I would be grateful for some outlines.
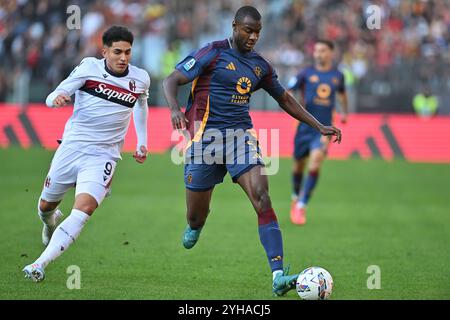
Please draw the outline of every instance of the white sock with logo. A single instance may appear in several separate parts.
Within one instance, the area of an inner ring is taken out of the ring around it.
[[[35,262],[35,264],[39,264],[43,269],[52,261],[53,261],[63,253],[74,242],[81,232],[85,224],[88,220],[90,216],[82,211],[76,209],[72,209],[71,213],[55,230],[47,247],[41,255]]]

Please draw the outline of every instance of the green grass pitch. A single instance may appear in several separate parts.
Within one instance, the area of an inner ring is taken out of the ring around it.
[[[198,244],[192,250],[185,250],[180,241],[186,223],[183,175],[183,167],[172,164],[169,155],[150,155],[145,165],[137,165],[129,154],[125,154],[117,169],[111,195],[93,215],[75,244],[47,268],[45,281],[37,284],[25,279],[20,269],[35,260],[43,249],[41,242],[41,223],[36,214],[37,200],[51,160],[53,152],[35,148],[27,150],[13,148],[0,150],[0,276],[0,299],[278,299],[271,296],[271,276],[264,252],[258,237],[256,216],[243,191],[228,178],[214,191],[210,215]],[[450,299],[450,165],[413,164],[402,161],[385,162],[380,160],[325,161],[318,186],[309,207],[307,224],[302,227],[292,225],[289,220],[291,159],[282,159],[278,174],[270,177],[270,194],[283,233],[285,260],[296,273],[309,266],[318,265],[328,269],[333,276],[335,286],[331,299]],[[69,275],[66,268],[77,265],[81,271],[81,289],[69,290],[66,285]],[[381,289],[369,290],[367,267],[378,265],[381,271]],[[73,200],[73,191],[67,195],[61,207],[67,217]],[[294,290],[282,299],[299,299]]]

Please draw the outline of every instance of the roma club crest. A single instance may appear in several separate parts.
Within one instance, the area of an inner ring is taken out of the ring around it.
[[[255,75],[259,78],[261,77],[262,70],[261,69],[259,66],[256,66],[253,71],[254,71]]]

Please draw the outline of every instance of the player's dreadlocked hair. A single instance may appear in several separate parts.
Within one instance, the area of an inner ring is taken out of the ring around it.
[[[122,41],[129,42],[132,46],[134,38],[132,33],[125,27],[119,26],[113,26],[106,30],[103,35],[102,38],[103,45],[110,47],[110,45],[111,47],[113,42]]]
[[[244,6],[240,8],[236,11],[235,18],[234,17],[235,22],[243,22],[243,21],[246,16],[250,16],[253,19],[257,21],[261,20],[261,15],[255,7],[251,6]]]

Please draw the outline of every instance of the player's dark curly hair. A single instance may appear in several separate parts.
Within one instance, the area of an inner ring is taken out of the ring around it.
[[[334,50],[335,46],[333,42],[329,40],[325,39],[319,39],[315,42],[318,43],[320,43],[325,45],[329,47],[330,50]]]
[[[110,47],[110,45],[111,47],[113,42],[122,41],[129,42],[132,46],[134,38],[132,33],[125,27],[121,26],[113,26],[106,30],[103,34],[102,39],[103,45]]]
[[[236,11],[235,18],[234,17],[235,22],[243,22],[243,21],[246,16],[250,16],[253,19],[257,21],[261,20],[261,15],[255,7],[251,6],[244,6],[240,8]]]

